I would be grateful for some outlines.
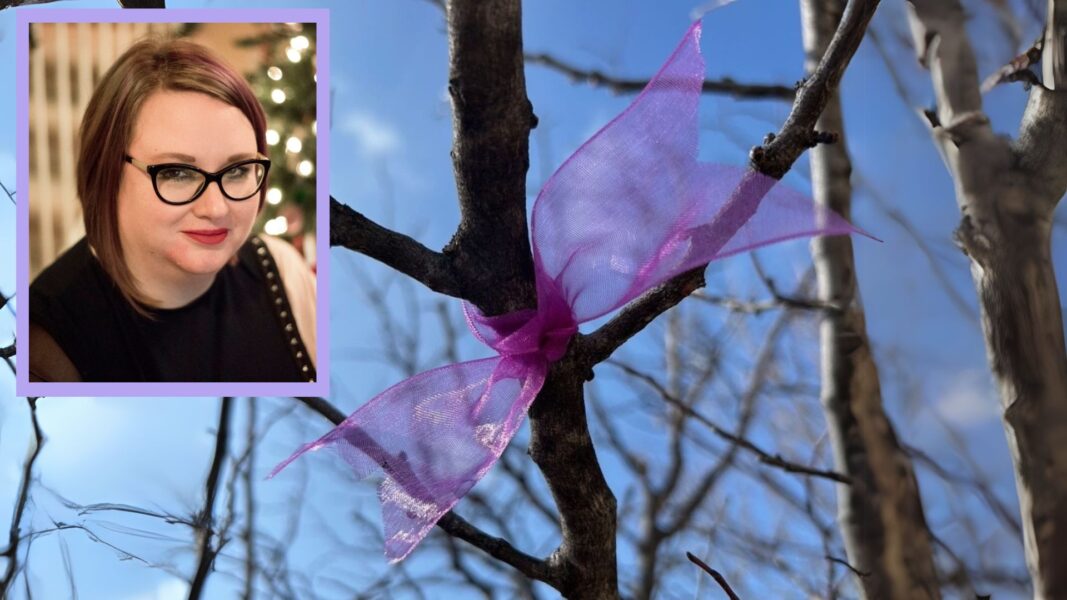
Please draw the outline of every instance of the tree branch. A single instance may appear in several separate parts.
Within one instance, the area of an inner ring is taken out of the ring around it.
[[[526,63],[540,65],[563,74],[575,83],[584,83],[594,86],[606,88],[617,94],[639,92],[647,86],[649,79],[631,79],[614,77],[597,70],[580,69],[547,53],[525,53]],[[705,80],[703,84],[703,93],[723,94],[745,99],[761,99],[792,100],[797,92],[790,86],[767,84],[749,84],[737,82],[731,78],[725,78],[718,80]]]
[[[840,24],[827,50],[815,71],[801,86],[789,116],[778,133],[769,137],[768,143],[752,150],[750,157],[753,168],[764,175],[781,178],[803,152],[812,146],[816,121],[829,100],[831,91],[837,88],[844,71],[859,45],[878,4],[878,0],[849,0]],[[571,348],[580,355],[579,364],[587,368],[604,359],[663,312],[675,305],[703,285],[703,266],[681,274],[635,300],[600,328],[587,336],[579,336]],[[762,184],[755,178],[744,178],[735,193],[740,197],[756,193],[751,189]]]
[[[558,589],[562,584],[559,570],[551,566],[545,561],[528,555],[516,549],[507,540],[489,535],[471,524],[451,511],[443,516],[437,523],[445,532],[454,537],[465,541],[482,550],[494,558],[511,566],[529,578],[545,582]]]
[[[1067,496],[1067,451],[1061,442],[1067,435],[1067,362],[1062,311],[1052,262],[1050,234],[1054,209],[1067,186],[1067,91],[1033,85],[1016,144],[994,133],[981,107],[973,50],[964,26],[964,9],[957,0],[909,0],[909,21],[917,53],[929,69],[938,102],[937,116],[930,119],[933,136],[954,180],[961,220],[955,238],[971,261],[971,272],[978,295],[987,354],[1004,410],[1003,417],[1016,474],[1027,565],[1031,575],[1035,597],[1052,598],[1067,595],[1067,572],[1060,568],[1062,548],[1067,546],[1067,511],[1062,510],[1062,499]],[[1062,14],[1064,0],[1048,0],[1050,21]],[[1044,58],[1049,58],[1050,37],[1045,38]]]
[[[846,236],[817,237],[811,241],[811,253],[817,276],[820,301],[841,307],[840,311],[824,313],[820,326],[821,366],[821,402],[833,448],[835,468],[849,476],[853,484],[838,493],[838,519],[850,562],[871,574],[858,582],[867,598],[939,599],[940,595],[935,558],[913,465],[901,446],[883,404],[878,368],[869,345],[863,306],[859,296],[852,239]],[[840,95],[835,89],[815,126],[820,129],[840,132],[840,143],[813,148],[810,158],[815,203],[849,218],[852,210],[852,165],[847,149]],[[838,3],[825,0],[801,0],[804,45],[810,69],[814,67],[814,57],[823,53],[842,14]]]
[[[731,600],[740,600],[723,575],[709,566],[690,552],[686,552],[686,557],[692,562],[713,577]]]
[[[0,556],[6,559],[7,563],[3,576],[0,580],[0,598],[6,597],[13,584],[18,572],[18,552],[19,548],[21,523],[29,497],[29,492],[32,482],[32,475],[34,464],[44,443],[45,439],[40,428],[36,411],[37,398],[31,397],[27,399],[34,438],[32,450],[23,465],[14,512],[9,530],[7,546]]]
[[[525,177],[529,166],[528,145],[529,132],[537,123],[526,93],[522,53],[521,1],[517,0],[451,0],[446,3],[449,38],[449,89],[453,110],[453,166],[461,215],[459,227],[444,251],[467,286],[468,299],[487,315],[496,315],[535,305],[533,263],[527,227]]]
[[[617,314],[597,330],[587,335],[576,335],[570,350],[580,367],[586,371],[588,380],[592,378],[592,367],[610,357],[617,348],[642,330],[658,316],[676,305],[686,297],[705,285],[704,271],[707,265],[703,265],[675,277],[643,294],[628,304]]]
[[[431,250],[410,237],[395,232],[372,221],[357,211],[330,197],[330,246],[341,246],[368,256],[422,283],[432,290],[451,296],[462,298],[462,286],[452,267],[451,260],[443,254]]]
[[[761,173],[780,179],[803,152],[811,146],[817,120],[836,89],[852,57],[858,48],[878,5],[878,0],[849,0],[833,37],[817,66],[800,87],[789,116],[779,132],[765,145],[755,148],[750,156],[753,167]]]
[[[850,484],[851,480],[848,476],[829,470],[817,469],[784,459],[781,455],[768,453],[750,440],[730,432],[713,421],[701,412],[691,407],[672,394],[650,375],[622,362],[612,360],[608,362],[629,375],[639,379],[654,389],[663,400],[706,427],[719,437],[732,443],[754,454],[762,463],[779,468],[789,472],[828,479],[839,483]]]
[[[227,451],[232,404],[232,397],[222,398],[216,435],[216,444],[212,460],[205,483],[205,498],[203,507],[194,520],[194,526],[196,530],[197,568],[190,585],[188,600],[196,600],[200,598],[208,576],[213,568],[214,560],[225,541],[219,540],[217,545],[212,546],[212,538],[214,534],[214,505]]]
[[[543,581],[558,588],[562,580],[559,569],[549,565],[546,561],[534,558],[518,550],[505,540],[489,535],[450,510],[437,523],[446,533],[463,540],[482,550],[491,556],[513,567],[529,577]],[[294,398],[335,425],[344,421],[346,417],[341,411],[326,399],[314,397],[298,397]]]

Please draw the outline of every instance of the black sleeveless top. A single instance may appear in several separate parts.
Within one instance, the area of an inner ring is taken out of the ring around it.
[[[84,381],[111,382],[185,382],[314,381],[315,371],[295,324],[291,308],[272,256],[260,239],[253,237],[239,250],[237,263],[224,266],[206,292],[186,306],[174,309],[149,309],[155,318],[150,320],[135,311],[100,265],[84,238],[57,259],[35,279],[30,288],[30,320],[49,333],[70,359]]]

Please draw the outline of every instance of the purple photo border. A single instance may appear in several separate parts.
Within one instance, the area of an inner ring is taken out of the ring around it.
[[[317,381],[310,383],[286,382],[182,382],[122,383],[87,382],[71,383],[49,382],[30,382],[28,375],[28,303],[17,314],[17,352],[23,359],[16,376],[16,395],[25,396],[328,396],[330,376],[329,299],[329,225],[330,121],[329,99],[330,47],[329,10],[316,8],[297,9],[76,9],[46,7],[16,10],[17,27],[16,52],[16,190],[29,190],[28,135],[28,103],[29,23],[124,22],[277,23],[292,22],[315,23],[317,36],[316,135],[316,228],[317,288],[316,320],[317,334]],[[16,205],[16,260],[17,298],[28,298],[29,246],[29,201],[27,193]]]

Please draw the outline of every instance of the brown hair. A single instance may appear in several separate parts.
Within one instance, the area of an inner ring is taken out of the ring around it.
[[[148,315],[143,306],[148,299],[138,291],[125,259],[118,228],[117,197],[125,163],[124,159],[138,114],[146,98],[156,91],[192,91],[206,94],[241,110],[253,126],[258,152],[266,156],[266,117],[262,107],[246,80],[207,48],[186,40],[154,37],[138,41],[121,55],[103,76],[89,101],[82,120],[76,172],[77,192],[82,205],[87,239],[103,267],[136,311]],[[264,182],[259,201],[261,207],[267,186]]]

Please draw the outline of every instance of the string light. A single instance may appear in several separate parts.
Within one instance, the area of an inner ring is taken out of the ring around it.
[[[315,122],[314,120],[311,127],[314,135],[317,135],[317,120]]]
[[[309,46],[309,41],[307,37],[302,35],[291,38],[290,43],[291,47],[297,50],[306,50]]]
[[[301,140],[295,137],[290,137],[286,142],[286,147],[287,151],[295,154],[300,152],[302,148],[302,144]]]
[[[267,221],[264,225],[264,230],[267,234],[276,236],[284,234],[288,229],[288,220],[284,215],[280,215]]]
[[[283,103],[286,99],[286,95],[284,91],[280,89],[276,88],[271,91],[271,99],[277,104]]]
[[[280,68],[276,66],[272,66],[268,68],[267,74],[269,78],[275,81],[281,80],[282,76],[282,72]]]
[[[276,187],[272,187],[267,190],[266,198],[267,202],[272,205],[278,205],[282,200],[283,195],[281,190]]]
[[[308,160],[304,160],[299,163],[297,170],[299,174],[306,177],[310,175],[313,171],[313,164]]]
[[[301,59],[301,51],[291,47],[286,50],[286,55],[291,63],[298,63]]]
[[[280,136],[279,132],[273,129],[268,129],[265,135],[266,139],[266,143],[271,146],[277,145],[280,140]]]

